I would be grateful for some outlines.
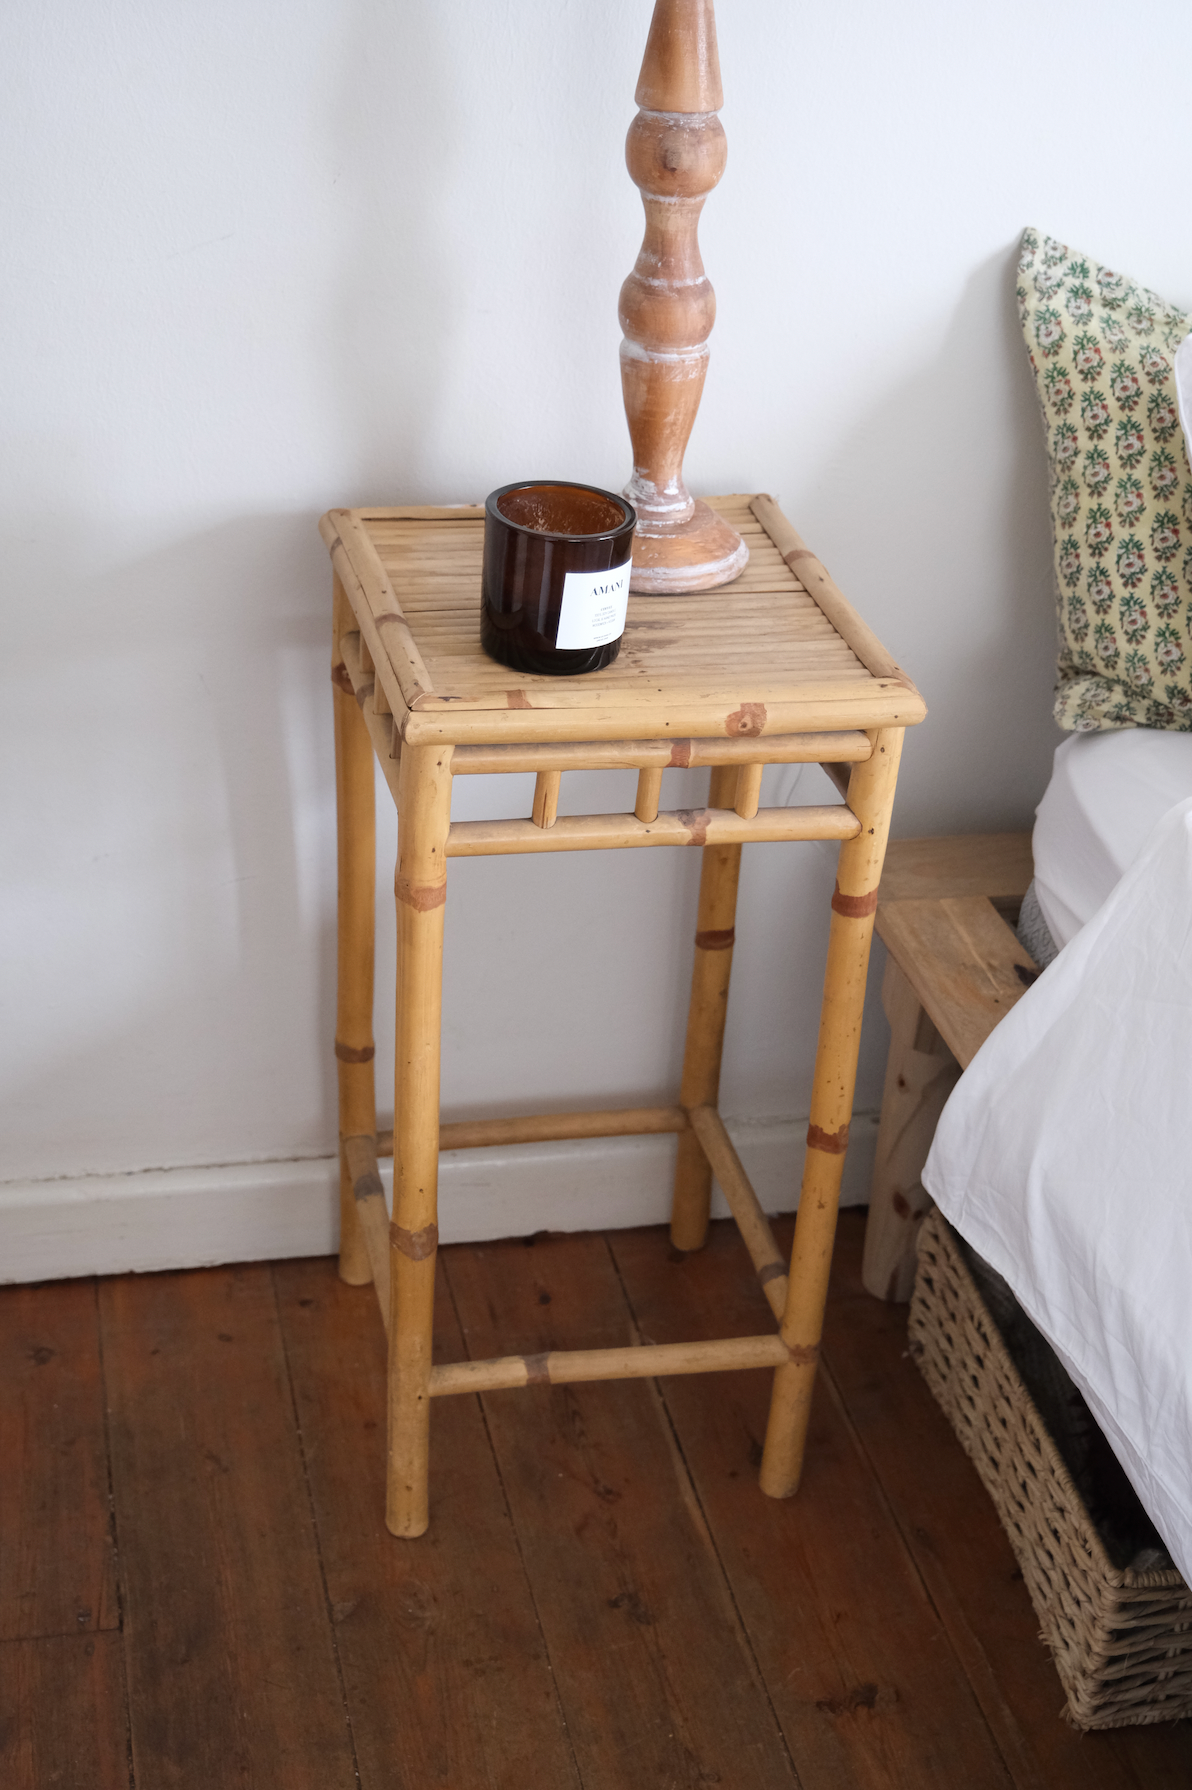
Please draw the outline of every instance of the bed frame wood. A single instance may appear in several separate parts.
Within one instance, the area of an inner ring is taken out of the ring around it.
[[[918,1231],[932,1203],[920,1179],[942,1108],[957,1080],[991,1031],[1039,973],[1036,964],[1020,944],[1011,926],[1033,874],[1029,833],[905,840],[888,846],[875,925],[889,952],[882,999],[892,1032],[882,1104],[863,1267],[864,1285],[876,1297],[895,1302],[909,1300],[914,1282]]]

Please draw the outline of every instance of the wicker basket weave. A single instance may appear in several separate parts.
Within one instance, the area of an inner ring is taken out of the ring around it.
[[[1068,1717],[1078,1729],[1097,1729],[1178,1719],[1192,1714],[1192,1592],[1175,1570],[1143,1572],[1115,1568],[1056,1447],[1044,1425],[939,1211],[932,1211],[920,1234],[918,1271],[910,1313],[910,1351],[990,1493],[1016,1555],[1066,1692]]]

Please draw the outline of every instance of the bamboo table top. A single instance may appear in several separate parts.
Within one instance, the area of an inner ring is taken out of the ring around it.
[[[914,725],[926,715],[922,698],[768,496],[733,495],[709,501],[744,536],[751,555],[743,574],[726,587],[678,596],[631,596],[622,650],[611,667],[579,677],[555,678],[513,672],[484,655],[479,638],[483,506],[375,508],[330,511],[319,524],[403,739],[413,744],[734,737]]]

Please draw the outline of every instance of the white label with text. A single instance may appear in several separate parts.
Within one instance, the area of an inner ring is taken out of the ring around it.
[[[600,572],[570,572],[566,574],[555,647],[566,650],[594,648],[615,641],[624,632],[632,562],[627,560],[623,565]]]

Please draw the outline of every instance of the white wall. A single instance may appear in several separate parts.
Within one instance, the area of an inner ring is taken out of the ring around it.
[[[3,928],[0,1169],[13,1210],[49,1212],[62,1176],[85,1209],[91,1176],[310,1158],[324,1227],[333,1137],[333,815],[326,662],[328,571],[314,522],[330,504],[475,499],[499,482],[541,472],[620,485],[630,468],[617,377],[616,294],[640,240],[640,207],[621,160],[650,1],[207,0],[207,4],[10,0],[3,13],[6,310],[3,505],[8,513],[0,704]],[[1179,210],[1188,139],[1177,76],[1192,51],[1192,15],[1179,0],[1134,4],[1094,0],[988,6],[720,0],[729,166],[701,232],[720,307],[709,382],[686,465],[694,490],[770,489],[922,688],[932,712],[907,749],[896,831],[903,834],[1027,825],[1052,752],[1050,567],[1041,440],[1011,300],[1013,244],[1029,221],[1192,303],[1192,258]],[[677,1081],[697,863],[682,853],[459,863],[449,900],[445,1102],[451,1114],[668,1096]],[[764,847],[747,856],[723,1101],[737,1121],[793,1122],[806,1112],[831,861],[824,847]],[[865,1046],[858,1105],[877,1105],[883,1038],[878,1016]],[[577,777],[571,805],[602,808],[625,796],[616,778]],[[503,792],[466,781],[456,811],[496,813]],[[178,1259],[238,1247],[216,1223]],[[381,871],[382,973],[391,962],[387,868]],[[35,1271],[83,1271],[51,1250]]]

